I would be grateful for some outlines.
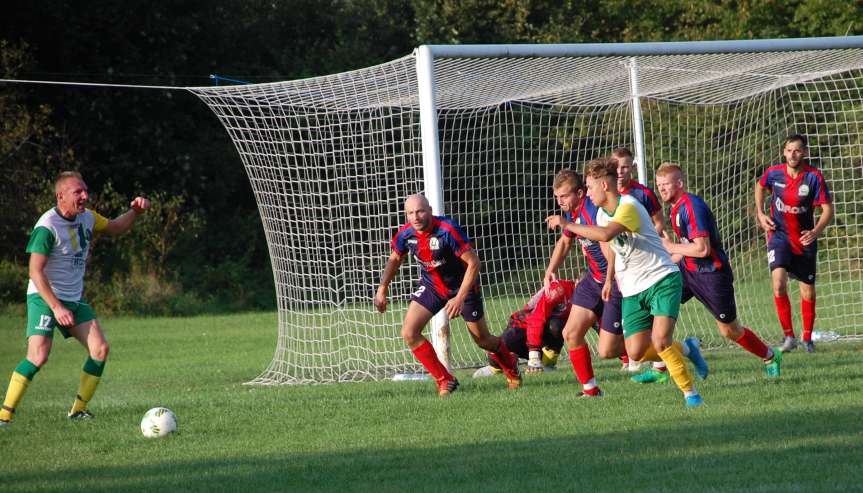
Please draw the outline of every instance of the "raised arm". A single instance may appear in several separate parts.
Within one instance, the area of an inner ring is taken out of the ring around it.
[[[131,209],[110,221],[103,231],[110,235],[114,236],[121,235],[130,230],[138,215],[150,208],[150,203],[148,199],[141,197],[136,197],[130,204]]]

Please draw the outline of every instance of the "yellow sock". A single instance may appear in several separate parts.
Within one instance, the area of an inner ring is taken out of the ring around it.
[[[694,391],[694,386],[692,374],[689,370],[681,350],[681,344],[675,341],[670,347],[658,354],[666,364],[671,377],[682,392]]]
[[[642,357],[638,362],[652,361],[656,362],[663,361],[662,359],[655,349],[652,344],[651,344],[646,351]]]
[[[83,410],[87,409],[87,404],[90,400],[95,392],[101,378],[83,371],[81,372],[79,389],[72,407],[69,413],[70,415]]]
[[[0,420],[11,421],[15,410],[20,402],[31,381],[16,371],[13,372],[3,405],[0,411]]]

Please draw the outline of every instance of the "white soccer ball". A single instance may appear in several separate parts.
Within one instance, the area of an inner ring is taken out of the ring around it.
[[[178,427],[177,416],[170,410],[163,407],[155,407],[146,412],[141,422],[141,430],[144,436],[148,438],[164,437],[169,434],[177,431]]]

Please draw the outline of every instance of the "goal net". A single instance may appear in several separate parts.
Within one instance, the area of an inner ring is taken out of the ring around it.
[[[424,160],[438,151],[442,212],[456,219],[468,232],[482,261],[481,281],[489,326],[495,335],[503,331],[509,318],[539,287],[556,235],[546,229],[542,219],[557,211],[550,186],[555,173],[567,167],[582,171],[585,161],[609,154],[615,147],[630,147],[645,169],[639,180],[653,186],[653,171],[662,161],[678,162],[687,174],[689,188],[712,206],[735,272],[739,319],[769,342],[780,340],[766,260],[765,237],[754,219],[753,186],[768,165],[780,162],[783,137],[794,132],[808,135],[812,163],[821,169],[833,192],[837,218],[820,239],[817,330],[833,330],[847,337],[861,336],[859,321],[863,315],[863,203],[858,199],[863,190],[863,48],[785,50],[778,41],[776,50],[729,53],[629,54],[594,56],[560,48],[542,57],[542,47],[525,47],[524,55],[510,49],[473,50],[448,47],[446,54],[434,56],[432,74],[417,76],[417,54],[374,67],[323,77],[278,83],[190,89],[214,111],[233,140],[251,183],[268,243],[278,301],[278,337],[273,361],[254,383],[313,383],[387,378],[396,373],[423,371],[399,336],[401,321],[419,276],[417,264],[407,260],[390,288],[390,307],[385,314],[376,313],[371,302],[395,232],[404,224],[403,201],[410,193],[431,192]],[[677,333],[697,336],[711,348],[725,344],[708,312],[695,301],[683,306]],[[485,354],[473,345],[461,318],[450,324],[450,363],[455,369],[485,365]],[[433,82],[433,121],[437,123],[436,145],[424,150],[421,101],[418,85],[422,76]],[[585,267],[581,254],[573,249],[560,275],[575,279]],[[790,283],[797,331],[801,328],[795,282]]]

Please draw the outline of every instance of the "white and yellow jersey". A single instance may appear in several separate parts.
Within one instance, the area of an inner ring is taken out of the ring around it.
[[[600,226],[605,226],[612,222],[625,226],[629,231],[624,231],[608,242],[615,254],[615,277],[621,294],[625,297],[634,295],[649,288],[669,274],[679,270],[664,247],[647,210],[632,196],[622,195],[613,216],[603,209],[598,210],[596,222]]]
[[[55,296],[61,300],[76,302],[81,300],[83,292],[83,281],[90,244],[94,233],[103,230],[109,223],[108,219],[89,209],[72,219],[68,219],[62,216],[57,209],[53,208],[40,217],[35,226],[26,249],[27,253],[38,253],[48,256],[44,271]],[[35,285],[31,278],[28,285],[27,295],[38,293]]]

